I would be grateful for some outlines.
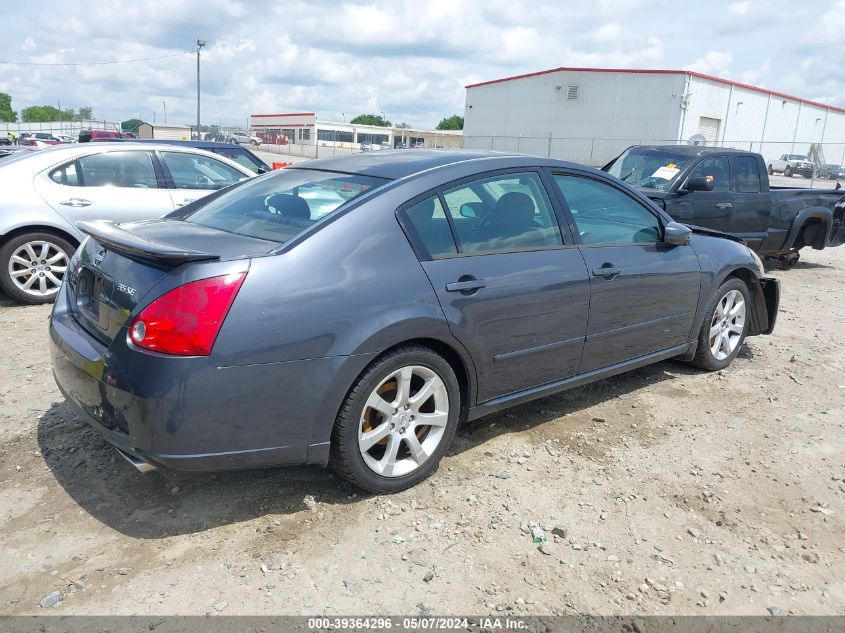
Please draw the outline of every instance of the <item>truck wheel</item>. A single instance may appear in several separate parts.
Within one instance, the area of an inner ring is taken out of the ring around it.
[[[769,175],[773,175],[774,173],[774,169],[773,171],[772,165],[768,165],[768,173]]]
[[[791,167],[792,166],[787,165],[784,170],[783,175],[787,177],[792,177],[793,173]]]
[[[724,369],[731,363],[738,353],[746,337],[750,321],[750,296],[746,284],[739,279],[731,278],[721,285],[714,295],[707,307],[704,320],[698,338],[698,346],[692,364],[702,369],[713,371]]]
[[[454,372],[448,362],[429,348],[408,346],[394,350],[375,362],[354,384],[340,410],[332,433],[330,462],[335,471],[355,485],[374,493],[395,493],[416,485],[434,472],[451,444],[457,429],[461,408],[460,388]]]
[[[54,234],[45,232],[35,232],[22,234],[10,239],[0,247],[0,287],[10,297],[20,303],[31,304],[49,303],[53,301],[66,274],[69,260],[75,251],[75,247],[65,239]]]

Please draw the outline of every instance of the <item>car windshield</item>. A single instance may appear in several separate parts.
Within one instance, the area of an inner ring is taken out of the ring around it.
[[[389,182],[385,179],[367,176],[299,169],[286,169],[250,181],[212,200],[195,211],[186,215],[176,212],[170,216],[213,228],[246,236],[283,243],[290,239],[360,195]]]
[[[790,154],[792,155],[788,155],[787,160],[803,161],[807,159],[808,158],[804,155]]]
[[[612,163],[607,170],[610,174],[635,186],[663,191],[668,190],[678,175],[689,161],[690,157],[679,154],[668,149],[629,148]]]

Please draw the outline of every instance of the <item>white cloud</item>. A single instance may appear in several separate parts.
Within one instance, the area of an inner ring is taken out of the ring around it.
[[[728,5],[728,12],[734,15],[741,16],[746,15],[750,9],[751,3],[749,0],[743,0],[741,1],[733,2]]]
[[[697,59],[690,64],[684,66],[684,69],[711,75],[728,76],[730,67],[733,60],[733,54],[726,51],[708,51],[705,55]]]

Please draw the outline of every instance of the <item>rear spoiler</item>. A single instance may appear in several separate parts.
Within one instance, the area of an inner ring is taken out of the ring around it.
[[[82,221],[75,223],[79,230],[95,239],[99,243],[114,251],[133,258],[160,264],[178,265],[189,262],[220,259],[218,255],[210,253],[180,248],[161,242],[142,237],[123,228],[111,221],[98,220],[96,221]]]

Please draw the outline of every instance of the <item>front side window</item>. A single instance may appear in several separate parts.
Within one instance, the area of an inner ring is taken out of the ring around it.
[[[456,247],[447,218],[439,198],[434,195],[410,207],[403,212],[406,222],[414,233],[415,242],[424,247],[430,257],[436,259],[445,256],[457,254]]]
[[[704,160],[690,173],[689,177],[705,177],[713,186],[713,191],[720,192],[727,192],[730,188],[729,180],[730,174],[728,157],[721,156]]]
[[[184,152],[173,152],[163,151],[161,155],[171,175],[174,184],[177,189],[207,190],[217,190],[245,179],[245,175],[221,161],[201,155]]]
[[[101,187],[106,186],[132,188],[157,188],[157,180],[152,161],[151,153],[146,151],[123,151],[119,152],[107,152],[78,158],[78,163],[84,185],[88,187]]]
[[[661,240],[661,226],[657,217],[641,204],[625,193],[605,183],[582,177],[566,175],[555,175],[554,179],[561,191],[573,216],[582,244],[628,244],[653,243]]]
[[[170,216],[213,228],[233,233],[282,243],[290,239],[360,195],[390,181],[379,178],[302,169],[287,169],[253,180],[222,194],[191,213],[183,214],[178,211]]]
[[[444,196],[463,254],[478,254],[527,250],[560,246],[562,242],[560,231],[542,182],[535,172],[527,172],[494,176],[467,183],[444,192]]]
[[[227,148],[216,148],[212,151],[231,160],[248,169],[254,173],[258,173],[261,164],[254,159],[250,153],[238,147],[233,146],[231,149]]]
[[[750,156],[740,156],[735,159],[735,191],[739,193],[759,193],[761,189],[761,183],[757,160]]]

